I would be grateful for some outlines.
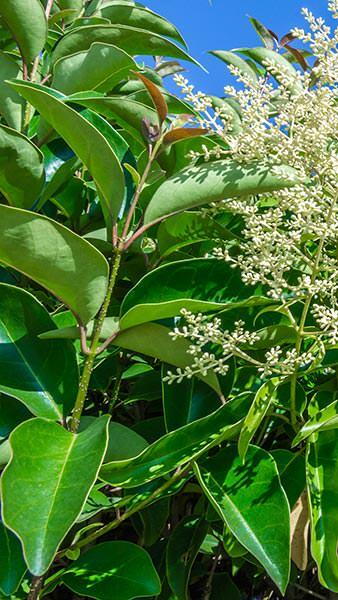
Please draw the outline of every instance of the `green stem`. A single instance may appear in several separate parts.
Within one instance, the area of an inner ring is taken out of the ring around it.
[[[297,331],[296,346],[297,356],[300,355],[302,343],[302,339],[304,336],[304,328],[313,297],[313,294],[309,294],[305,302]],[[290,409],[291,426],[297,431],[297,421],[296,398],[296,387],[298,374],[298,370],[291,377]],[[311,278],[311,286],[315,282],[318,272],[326,237],[326,231],[319,241],[312,273]],[[328,214],[326,224],[328,228],[331,219],[336,200],[336,197],[331,204]]]
[[[92,341],[89,352],[86,359],[80,381],[78,393],[72,415],[72,418],[70,424],[70,431],[74,433],[78,430],[79,424],[87,394],[91,375],[99,343],[104,320],[106,317],[115,285],[120,265],[122,252],[122,248],[120,245],[116,250],[107,291],[105,299],[95,323]]]
[[[172,477],[156,490],[147,498],[135,506],[128,510],[122,515],[112,521],[76,543],[71,549],[81,548],[93,542],[100,537],[106,534],[117,527],[123,522],[139,511],[143,509],[155,500],[159,496],[160,496],[174,483],[185,475],[190,468],[190,464],[182,470],[180,468],[176,470]],[[61,558],[65,555],[68,549],[65,549],[58,553],[58,557]]]

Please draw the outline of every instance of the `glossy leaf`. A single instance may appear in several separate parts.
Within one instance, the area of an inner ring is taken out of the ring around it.
[[[168,115],[168,107],[166,103],[165,99],[160,90],[151,80],[141,73],[134,73],[142,82],[146,88],[151,98],[158,115],[160,123],[161,125],[165,121]]]
[[[20,131],[22,127],[25,107],[25,101],[16,92],[11,89],[6,80],[11,79],[18,79],[22,78],[22,73],[18,62],[10,55],[4,52],[0,51],[0,72],[1,76],[0,85],[0,113],[4,118],[8,126]]]
[[[125,329],[146,322],[180,315],[180,311],[184,308],[193,312],[204,312],[266,303],[267,299],[263,295],[263,290],[257,286],[255,291],[258,296],[252,296],[252,288],[244,285],[239,272],[222,261],[211,259],[198,258],[189,260],[177,261],[162,266],[145,275],[126,296],[121,307],[120,329]]]
[[[204,491],[214,507],[242,545],[249,550],[262,565],[283,594],[289,581],[290,561],[290,519],[288,502],[285,493],[280,484],[278,473],[275,462],[267,452],[255,446],[249,446],[245,465],[242,464],[236,447],[232,446],[224,449],[215,456],[196,465],[196,474]]]
[[[210,415],[187,425],[167,434],[152,444],[136,457],[129,460],[107,463],[101,468],[100,478],[113,485],[127,487],[134,487],[162,476],[176,468],[189,462],[223,440],[230,439],[238,432],[241,421],[245,414],[247,407],[247,402],[241,399],[231,401]]]
[[[19,209],[0,205],[0,261],[4,264],[13,268],[23,273],[50,291],[69,307],[85,323],[95,316],[102,303],[106,292],[108,273],[108,265],[103,256],[89,243],[62,225],[46,217]]]
[[[319,432],[315,441],[309,445],[309,450],[307,460],[307,482],[310,505],[311,529],[311,553],[318,566],[318,574],[320,583],[334,592],[338,592],[338,569],[337,554],[338,532],[338,515],[337,511],[338,495],[338,434],[337,430],[325,432]]]
[[[193,396],[193,387],[194,383],[193,379],[183,379],[183,381],[179,383],[173,382],[172,384],[168,384],[164,379],[168,371],[168,367],[163,365],[162,374],[162,391],[163,411],[166,429],[169,432],[187,424],[189,422],[189,418]]]
[[[169,584],[176,600],[188,600],[190,596],[188,593],[188,586],[192,567],[198,552],[208,530],[208,525],[206,521],[194,515],[182,519],[175,528],[169,539],[166,552],[166,571]]]
[[[8,437],[12,430],[18,425],[22,422],[32,417],[32,415],[22,403],[13,397],[9,397],[4,394],[0,394],[0,439]]]
[[[100,600],[110,600],[115,597],[121,600],[130,600],[139,597],[157,596],[161,590],[160,580],[149,555],[143,548],[129,542],[121,541],[103,542],[91,548],[72,564],[63,576],[63,582],[73,591],[79,595]]]
[[[115,45],[131,55],[160,55],[187,60],[198,65],[200,64],[178,46],[160,35],[133,26],[116,24],[117,25],[95,25],[82,27],[72,30],[63,37],[57,45],[52,56],[53,64],[60,58],[81,51],[86,50],[95,42],[101,42]]]
[[[0,553],[1,557],[0,566],[0,592],[7,596],[11,596],[17,589],[26,571],[26,567],[22,552],[21,544],[18,538],[2,524],[0,520]]]
[[[210,130],[199,128],[193,128],[177,128],[172,130],[165,134],[163,138],[163,143],[167,145],[172,144],[183,139],[187,139],[202,136],[208,134]]]
[[[0,15],[11,32],[19,47],[22,56],[27,65],[38,55],[43,48],[47,37],[47,24],[43,7],[39,0],[0,0]]]
[[[230,51],[218,50],[213,51],[209,51],[212,55],[226,63],[227,65],[232,66],[238,68],[241,73],[248,77],[251,82],[256,83],[258,82],[258,78],[256,73],[254,69],[249,65],[249,63],[235,53]]]
[[[75,100],[79,104],[87,107],[103,115],[107,118],[115,121],[136,139],[144,144],[144,140],[141,129],[142,120],[146,119],[153,124],[157,124],[158,120],[157,114],[155,110],[139,102],[132,100],[127,97],[114,96],[106,97],[97,97],[88,95],[84,92],[81,96],[77,96]]]
[[[274,42],[275,38],[272,34],[265,26],[265,25],[255,18],[251,17],[249,17],[249,19],[256,32],[259,36],[263,42],[266,48],[273,50],[274,48]]]
[[[25,136],[15,130],[2,125],[0,128],[0,190],[7,200],[10,206],[31,209],[41,193],[44,182],[44,175],[43,156],[40,150]]]
[[[47,328],[56,327],[45,308],[30,294],[22,289],[0,283],[0,390],[24,403],[33,414],[42,417],[59,420],[70,412],[77,394],[78,372],[74,349],[70,343],[65,340],[51,341],[45,341],[39,340],[38,335]],[[9,403],[13,402],[12,398],[8,397],[3,401]],[[10,366],[15,364],[15,370]]]
[[[119,422],[111,421],[108,428],[109,439],[104,461],[105,462],[128,459],[137,455],[145,449],[149,445],[144,438],[143,438],[134,431]],[[79,431],[84,431],[91,423],[95,422],[96,417],[84,416],[81,420]]]
[[[284,56],[273,50],[261,47],[257,47],[255,48],[242,48],[237,51],[247,56],[251,59],[257,62],[269,71],[271,67],[266,67],[267,62],[272,65],[277,70],[273,74],[276,80],[279,81],[281,77],[280,73],[285,73],[290,77],[291,81],[290,87],[293,91],[302,92],[302,85],[297,79],[297,71],[293,66]]]
[[[112,45],[100,43],[95,43],[86,51],[80,52],[73,55],[67,56],[57,61],[54,68],[54,74],[52,83],[52,87],[68,95],[85,90],[96,90],[100,92],[109,92],[122,80],[127,77],[130,69],[135,69],[137,66],[134,60],[124,51]]]
[[[124,198],[124,178],[122,168],[111,146],[100,132],[80,114],[65,104],[60,98],[56,98],[52,91],[45,87],[27,82],[11,82],[11,86],[36,108],[39,112],[67,143],[88,169],[92,176],[103,200],[103,209],[108,224],[117,217]]]
[[[322,409],[317,411],[303,426],[298,433],[294,439],[292,445],[295,446],[306,439],[311,435],[323,429],[327,430],[332,429],[338,428],[338,401],[334,401],[327,406]]]
[[[282,486],[286,493],[289,502],[290,508],[293,508],[296,502],[304,490],[306,485],[305,472],[305,458],[303,454],[291,452],[283,449],[271,451],[272,456],[276,462]]]
[[[150,223],[173,213],[178,212],[213,202],[244,195],[265,193],[294,186],[299,180],[296,173],[291,167],[268,167],[258,163],[249,165],[241,165],[233,161],[222,160],[186,168],[164,182],[155,193],[148,206],[145,213],[145,224]]]
[[[113,24],[120,24],[135,27],[155,33],[163,36],[170,37],[186,47],[185,41],[175,26],[161,16],[152,11],[148,8],[141,5],[131,5],[123,1],[114,1],[108,3],[94,13],[108,19]]]
[[[274,378],[269,380],[262,385],[256,393],[252,404],[243,424],[238,443],[238,450],[240,456],[244,463],[249,445],[263,419],[273,402],[276,401],[276,389],[279,379]]]
[[[2,477],[2,506],[4,523],[18,535],[22,542],[27,566],[33,575],[41,575],[48,569],[61,542],[81,512],[83,506],[95,481],[107,447],[107,426],[109,417],[104,416],[99,418],[83,432],[77,435],[67,431],[57,424],[41,419],[33,419],[22,424],[12,433],[10,440],[13,456]]]

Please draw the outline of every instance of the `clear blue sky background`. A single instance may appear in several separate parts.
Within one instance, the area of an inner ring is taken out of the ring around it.
[[[304,21],[300,11],[303,6],[307,6],[317,16],[327,17],[327,0],[142,0],[145,5],[169,19],[178,27],[186,40],[191,54],[205,66],[209,74],[185,62],[188,78],[198,89],[211,94],[222,95],[224,85],[231,82],[231,77],[223,63],[217,59],[207,54],[207,50],[228,50],[239,47],[260,45],[259,39],[248,20],[247,15],[253,16],[262,21],[266,26],[282,36],[295,26],[303,27]]]

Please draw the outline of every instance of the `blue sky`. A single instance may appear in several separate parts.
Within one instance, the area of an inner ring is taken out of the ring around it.
[[[303,26],[304,21],[300,12],[302,7],[306,6],[318,16],[327,16],[327,0],[142,0],[145,5],[169,19],[180,29],[189,46],[190,53],[205,66],[209,74],[186,63],[188,71],[186,75],[191,83],[195,84],[196,88],[210,94],[222,95],[223,86],[231,81],[224,64],[217,59],[208,55],[207,50],[227,50],[237,47],[260,45],[259,40],[248,20],[247,15],[254,16],[279,35],[285,34],[294,26]]]

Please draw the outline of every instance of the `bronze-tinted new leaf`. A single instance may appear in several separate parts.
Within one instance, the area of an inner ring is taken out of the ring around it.
[[[163,143],[168,145],[184,139],[206,135],[209,133],[209,129],[197,128],[178,128],[173,130],[166,133],[163,139]]]
[[[161,92],[156,84],[155,84],[142,74],[138,72],[133,72],[143,83],[147,89],[152,99],[154,105],[157,111],[161,125],[164,122],[168,115],[168,109],[167,104]]]

